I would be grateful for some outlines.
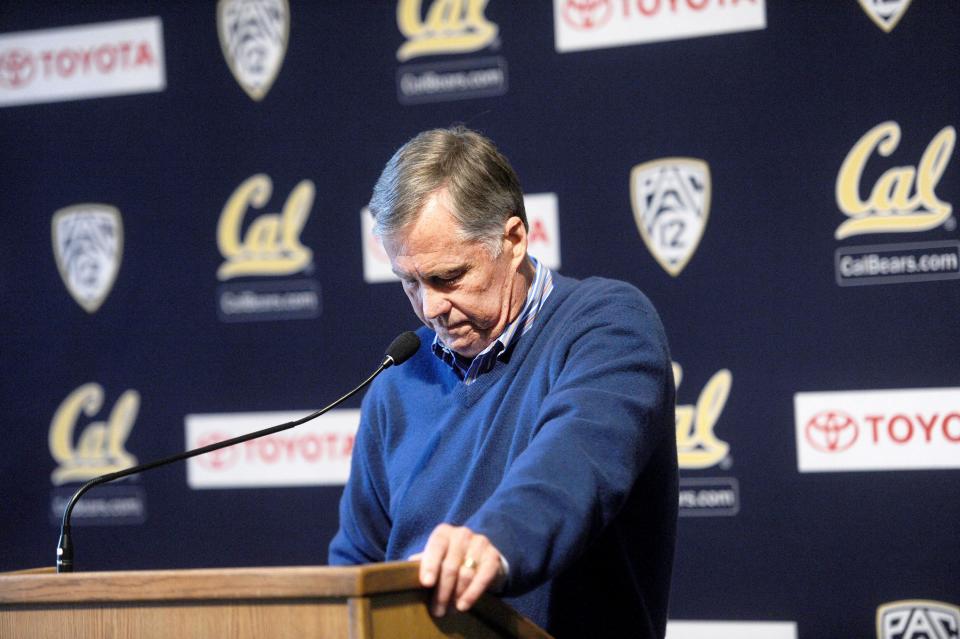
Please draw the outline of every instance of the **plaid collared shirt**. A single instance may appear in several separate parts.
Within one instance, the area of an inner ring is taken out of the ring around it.
[[[470,384],[482,374],[491,370],[498,359],[511,348],[533,325],[544,303],[553,289],[552,271],[531,256],[530,258],[536,269],[534,278],[527,295],[524,306],[517,318],[505,328],[502,334],[490,345],[470,361],[466,361],[448,347],[436,335],[432,345],[432,350],[435,355],[451,367],[464,384]]]

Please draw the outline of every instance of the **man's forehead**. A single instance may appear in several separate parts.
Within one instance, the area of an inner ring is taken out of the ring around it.
[[[473,263],[475,256],[472,250],[433,250],[417,252],[409,252],[401,251],[394,253],[388,250],[391,266],[394,273],[401,276],[415,274],[423,276],[442,275],[467,268]]]
[[[385,249],[390,256],[437,255],[445,253],[452,254],[462,253],[470,248],[469,243],[463,239],[459,223],[451,212],[442,193],[433,193],[411,222],[389,235],[381,238]]]
[[[439,232],[434,229],[424,229],[425,232],[413,231],[404,233],[400,232],[381,238],[385,250],[389,256],[401,256],[453,254],[461,253],[469,247],[469,243],[462,241],[456,233],[449,235]]]

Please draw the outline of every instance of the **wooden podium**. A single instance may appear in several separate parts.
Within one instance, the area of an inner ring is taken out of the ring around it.
[[[486,594],[467,614],[451,609],[444,618],[433,618],[428,611],[429,591],[419,586],[416,562],[400,562],[351,567],[287,567],[104,572],[54,574],[47,570],[0,574],[0,638],[70,637],[74,639],[127,638],[350,638],[354,639],[460,637],[520,637],[530,639],[550,638],[547,633],[497,599]]]

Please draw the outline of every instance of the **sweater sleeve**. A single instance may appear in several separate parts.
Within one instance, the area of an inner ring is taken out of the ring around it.
[[[388,513],[388,491],[386,487],[386,474],[383,465],[378,426],[380,415],[374,402],[375,388],[364,397],[361,413],[361,423],[357,433],[352,455],[350,476],[341,499],[339,508],[340,526],[329,547],[328,561],[329,565],[351,565],[384,561],[391,524]]]
[[[634,295],[614,294],[587,305],[555,341],[548,366],[557,368],[551,388],[542,401],[532,439],[524,452],[517,457],[492,495],[465,525],[487,536],[509,562],[510,572],[505,589],[506,595],[520,594],[554,577],[569,567],[616,516],[656,447],[673,431],[672,376],[664,331],[653,307],[633,288]]]

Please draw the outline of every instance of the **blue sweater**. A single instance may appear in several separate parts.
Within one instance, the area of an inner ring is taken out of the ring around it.
[[[532,328],[492,370],[466,386],[429,350],[434,333],[421,328],[422,346],[410,361],[381,375],[364,398],[350,477],[340,504],[340,529],[330,546],[330,564],[351,564],[404,559],[422,550],[432,529],[441,522],[466,526],[487,536],[509,562],[510,574],[503,592],[506,602],[557,636],[604,636],[663,637],[676,532],[677,480],[673,379],[664,331],[652,305],[638,290],[622,282],[595,278],[579,281],[554,274],[555,287]]]

